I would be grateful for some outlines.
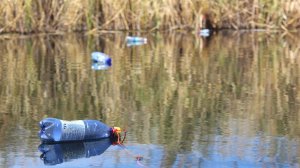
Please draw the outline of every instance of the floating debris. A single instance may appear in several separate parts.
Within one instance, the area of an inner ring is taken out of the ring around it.
[[[145,43],[143,44],[147,43],[147,38],[139,37],[131,36],[127,36],[126,38],[127,44],[128,42],[132,43],[136,43],[140,42],[141,43]]]
[[[78,120],[70,121],[62,120],[54,118],[47,118],[40,121],[40,129],[39,136],[43,144],[44,143],[51,143],[64,142],[73,141],[94,140],[106,138],[111,138],[115,139],[120,137],[121,129],[118,127],[111,127],[97,120]]]
[[[101,52],[94,52],[91,54],[92,60],[94,63],[103,64],[110,66],[112,65],[112,61],[110,57],[107,55]]]
[[[112,62],[111,58],[107,55],[101,52],[94,52],[91,54],[92,64],[92,69],[95,70],[105,70],[109,68],[112,64]]]
[[[199,33],[200,35],[200,36],[204,37],[208,37],[209,36],[211,31],[208,29],[201,29]]]

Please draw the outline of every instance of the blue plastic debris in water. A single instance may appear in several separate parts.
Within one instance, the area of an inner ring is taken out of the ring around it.
[[[128,36],[126,38],[127,43],[135,43],[133,42],[147,43],[147,38],[140,37]]]
[[[111,140],[107,138],[106,139],[102,139],[97,141],[84,141],[68,143],[48,144],[41,144],[38,148],[40,152],[42,152],[41,156],[40,157],[43,161],[45,165],[54,165],[59,164],[73,160],[85,157],[88,158],[93,156],[100,155],[106,151],[112,144]]]
[[[54,118],[47,118],[40,121],[40,129],[39,136],[42,142],[44,143],[48,143],[63,142],[72,141],[93,140],[113,137],[115,135],[115,129],[120,130],[120,131],[116,133],[122,132],[121,131],[119,127],[110,127],[103,123],[97,120],[81,120],[67,121]]]
[[[101,52],[93,52],[91,55],[93,63],[95,63],[103,65],[110,66],[112,65],[112,61],[110,57],[107,55]]]
[[[201,29],[199,34],[201,35],[199,36],[208,37],[210,34],[210,30],[208,29]]]

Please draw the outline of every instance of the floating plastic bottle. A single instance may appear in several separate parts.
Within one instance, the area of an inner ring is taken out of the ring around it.
[[[147,38],[140,37],[128,36],[126,38],[127,43],[147,43]]]
[[[101,52],[94,52],[91,54],[91,58],[93,62],[94,63],[95,63],[103,65],[110,66],[112,65],[112,61],[110,57],[107,55]]]
[[[112,144],[111,140],[107,138],[106,139],[102,139],[97,141],[91,141],[83,142],[85,141],[67,143],[49,144],[41,144],[38,148],[40,152],[42,152],[41,156],[40,157],[43,161],[45,165],[53,165],[60,164],[64,162],[68,162],[76,159],[83,158],[88,158],[93,156],[100,155],[106,151]]]
[[[40,129],[41,127],[39,134],[40,138],[43,143],[51,143],[62,142],[73,141],[94,140],[106,138],[114,138],[112,137],[117,136],[119,137],[120,132],[121,134],[121,129],[118,127],[110,127],[103,123],[97,120],[81,120],[67,121],[54,118],[47,118],[41,121],[40,122]]]
[[[208,29],[201,29],[199,34],[201,35],[199,36],[208,37],[210,34],[210,30]]]

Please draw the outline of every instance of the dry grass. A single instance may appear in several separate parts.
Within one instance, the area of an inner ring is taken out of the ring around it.
[[[290,30],[299,28],[300,24],[300,1],[290,0],[261,0],[263,1],[254,0],[248,1],[244,0],[240,1],[220,0],[216,1],[194,0],[163,0],[159,1],[151,0],[112,0],[108,1],[102,0],[50,0],[46,1],[34,0],[2,0],[0,4],[0,32],[17,32],[21,33],[42,32],[70,31],[125,30],[149,30],[182,29],[197,29],[202,26],[202,16],[206,16],[211,23],[215,28],[244,29],[257,28]]]

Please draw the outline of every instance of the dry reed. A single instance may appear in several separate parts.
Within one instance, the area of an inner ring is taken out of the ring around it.
[[[150,30],[197,29],[203,26],[203,16],[206,16],[208,21],[214,28],[221,29],[255,29],[259,28],[266,29],[277,29],[292,30],[300,27],[300,1],[288,0],[261,0],[263,1],[254,0],[248,1],[244,0],[240,1],[220,0],[216,1],[194,0],[164,0],[160,1],[148,0],[112,0],[108,1],[104,0],[49,0],[45,1],[35,0],[2,0],[0,4],[0,32],[13,32],[24,33],[39,32],[76,31],[119,30]]]

